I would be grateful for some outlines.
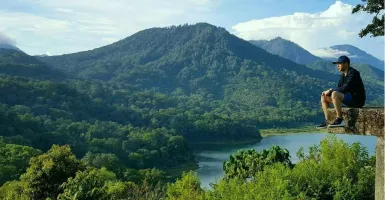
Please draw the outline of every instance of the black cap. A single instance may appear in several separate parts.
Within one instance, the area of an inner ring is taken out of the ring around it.
[[[338,61],[334,61],[333,64],[343,63],[348,62],[346,63],[350,64],[350,59],[346,56],[341,56],[336,60]]]

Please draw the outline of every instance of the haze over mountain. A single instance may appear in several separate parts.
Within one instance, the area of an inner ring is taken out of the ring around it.
[[[271,40],[251,40],[250,42],[255,45],[266,50],[267,51],[272,54],[278,55],[282,57],[290,60],[300,64],[307,64],[313,62],[317,60],[321,60],[322,59],[316,56],[315,56],[308,51],[297,44],[291,41],[284,39],[280,37],[278,37]]]

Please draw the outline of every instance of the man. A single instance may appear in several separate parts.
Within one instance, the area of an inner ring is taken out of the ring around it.
[[[327,126],[331,128],[336,127],[344,127],[345,123],[342,117],[342,104],[343,104],[349,107],[360,108],[364,106],[366,98],[364,86],[359,72],[355,69],[350,66],[350,59],[346,56],[340,56],[333,64],[337,65],[339,71],[343,72],[338,83],[338,87],[336,88],[327,90],[322,92],[321,97],[321,101],[322,107],[325,117],[325,121],[315,128],[326,128],[328,123],[329,119],[327,111],[331,102],[334,106],[337,114],[337,117],[333,123]]]

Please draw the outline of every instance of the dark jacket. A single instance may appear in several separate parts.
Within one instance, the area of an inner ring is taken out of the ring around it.
[[[352,103],[346,106],[355,107],[362,107],[365,105],[366,97],[364,85],[359,72],[355,69],[349,66],[348,71],[346,77],[343,72],[338,83],[338,87],[334,89],[331,90],[333,91],[337,91],[345,94],[350,93],[352,96]]]

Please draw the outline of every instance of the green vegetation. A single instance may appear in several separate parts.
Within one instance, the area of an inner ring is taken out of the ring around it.
[[[12,144],[8,144],[4,143],[4,141],[0,139],[0,185],[4,184],[7,181],[18,179],[23,172],[27,169],[30,158],[41,154],[41,151],[27,146],[18,145]]]
[[[19,180],[7,182],[0,188],[0,199],[10,200],[43,199],[104,199],[140,199],[159,199],[163,196],[164,186],[162,182],[164,179],[161,171],[155,170],[138,171],[142,176],[138,180],[133,176],[127,176],[125,180],[119,180],[116,176],[114,172],[109,171],[105,168],[95,168],[77,159],[68,145],[64,146],[59,146],[55,145],[47,152],[31,159],[27,171],[21,176]]]
[[[304,199],[318,199],[327,200],[335,199],[339,200],[346,199],[374,199],[375,156],[369,157],[366,148],[357,143],[350,145],[338,139],[334,136],[330,136],[321,141],[320,145],[315,145],[309,149],[309,153],[306,155],[302,149],[297,152],[300,161],[294,165],[290,162],[287,150],[275,146],[268,150],[265,150],[259,153],[252,150],[244,150],[240,151],[235,155],[230,157],[229,161],[225,162],[225,178],[212,185],[213,189],[209,190],[200,188],[200,182],[195,173],[187,173],[180,179],[168,186],[167,195],[167,199],[179,200],[186,199],[189,195],[192,197],[187,199],[205,200],[218,199],[254,199],[258,200],[267,199],[285,199],[289,200]]]
[[[31,158],[27,169],[18,180],[6,182],[0,189],[0,199],[12,200],[27,199],[119,199],[159,200],[164,199],[176,200],[193,199],[199,200],[222,199],[293,199],[374,199],[375,156],[369,157],[366,148],[357,143],[349,145],[335,136],[329,135],[319,145],[315,145],[309,149],[309,153],[304,153],[303,149],[298,150],[297,155],[300,159],[296,164],[291,163],[288,150],[275,146],[260,152],[253,150],[242,150],[231,156],[224,164],[225,177],[218,182],[213,184],[211,190],[201,188],[199,179],[194,172],[186,173],[174,183],[165,183],[164,173],[156,169],[146,170],[132,170],[125,172],[125,179],[119,179],[115,173],[103,167],[98,168],[91,166],[83,160],[77,160],[68,145],[62,146],[54,145],[48,152]]]
[[[0,74],[6,74],[16,76],[31,77],[43,80],[64,80],[68,76],[64,73],[60,72],[60,70],[54,69],[50,67],[46,64],[40,61],[34,57],[28,55],[20,51],[11,49],[4,49],[0,47]]]
[[[231,155],[228,161],[224,162],[223,167],[225,175],[226,180],[230,179],[239,178],[244,180],[253,178],[257,173],[262,172],[267,165],[271,165],[274,163],[280,163],[290,167],[293,165],[290,160],[290,156],[288,150],[274,145],[269,150],[265,150],[265,149],[258,153],[255,149],[249,150],[244,150],[238,151],[235,155]]]

